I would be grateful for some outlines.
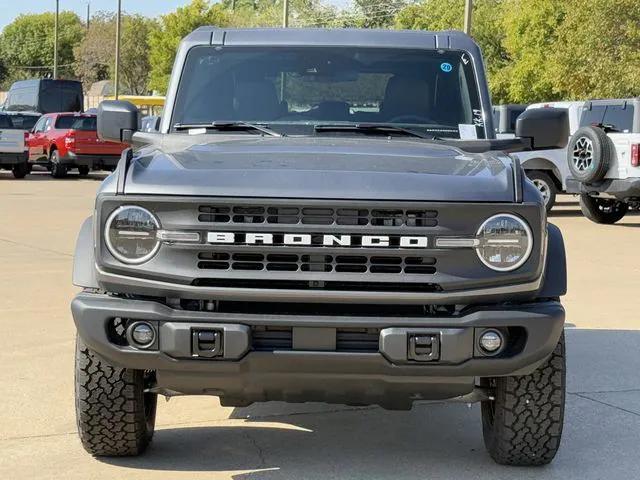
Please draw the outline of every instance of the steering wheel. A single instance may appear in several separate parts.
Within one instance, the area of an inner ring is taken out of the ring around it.
[[[424,117],[417,115],[402,115],[391,118],[388,123],[420,123],[431,124],[435,123],[431,118]]]

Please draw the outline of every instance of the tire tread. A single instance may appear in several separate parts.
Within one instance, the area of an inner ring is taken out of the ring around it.
[[[538,466],[550,463],[556,455],[562,436],[565,400],[566,371],[564,333],[550,358],[540,367],[530,375],[498,378],[495,395],[495,414],[492,426],[487,419],[488,402],[483,402],[483,430],[486,444],[491,457],[499,464],[518,466]]]
[[[143,379],[143,371],[114,367],[95,355],[79,338],[76,343],[76,363],[75,380],[77,427],[83,447],[94,456],[137,456],[147,448],[153,434],[153,430],[149,431],[145,417],[142,383]]]

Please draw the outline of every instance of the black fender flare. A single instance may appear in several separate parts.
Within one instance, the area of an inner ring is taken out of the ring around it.
[[[94,227],[93,216],[86,219],[83,223],[77,238],[74,255],[72,281],[74,285],[84,288],[99,289],[95,267],[94,239],[93,231]]]
[[[549,160],[545,158],[540,157],[536,157],[520,162],[526,174],[531,171],[541,171],[549,174],[556,183],[557,187],[562,185],[562,177],[561,173],[559,169],[554,163]]]
[[[552,224],[547,224],[547,255],[542,286],[537,296],[541,298],[555,298],[565,295],[567,291],[567,278],[566,255],[562,233],[558,227]]]

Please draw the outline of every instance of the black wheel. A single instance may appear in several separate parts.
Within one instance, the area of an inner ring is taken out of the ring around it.
[[[91,169],[87,166],[78,166],[78,172],[80,176],[86,176],[89,174],[90,170]]]
[[[599,128],[590,126],[578,129],[571,138],[567,150],[567,159],[569,168],[573,177],[577,180],[584,183],[593,183],[602,180],[608,170],[614,154],[614,149],[612,143],[605,132]]]
[[[537,466],[547,464],[553,460],[559,447],[563,428],[566,382],[565,348],[564,333],[549,359],[530,375],[492,378],[485,381],[494,389],[494,400],[482,402],[483,435],[486,447],[492,458],[499,464],[519,466]]]
[[[97,356],[78,338],[76,342],[75,367],[75,400],[77,424],[80,438],[83,446],[87,452],[95,456],[134,456],[143,453],[151,441],[154,433],[157,401],[157,394],[145,393],[145,387],[149,385],[154,376],[152,372],[115,367]]]
[[[542,195],[547,212],[551,211],[551,210],[555,204],[558,189],[554,181],[549,174],[541,171],[528,171],[527,174],[528,178],[532,181]]]
[[[12,170],[14,178],[19,179],[21,179],[25,177],[30,171],[30,167],[28,163],[24,161],[24,163],[17,164],[13,166]]]
[[[611,224],[615,223],[623,218],[629,210],[629,204],[615,199],[597,197],[586,194],[580,194],[580,207],[584,216],[595,223],[604,224]]]
[[[61,164],[59,160],[59,155],[57,150],[53,150],[50,155],[51,175],[55,178],[62,178],[66,177],[67,173],[67,167]]]

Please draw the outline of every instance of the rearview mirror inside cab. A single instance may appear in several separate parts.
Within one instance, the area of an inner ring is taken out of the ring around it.
[[[125,101],[115,101],[107,100],[100,103],[97,114],[97,134],[100,139],[107,141],[126,143],[131,143],[133,134],[139,130],[139,111],[132,103]]]
[[[526,109],[517,119],[515,132],[516,136],[525,139],[529,141],[533,150],[539,150],[559,148],[565,148],[568,142],[569,134],[569,121],[567,109],[553,108]]]

